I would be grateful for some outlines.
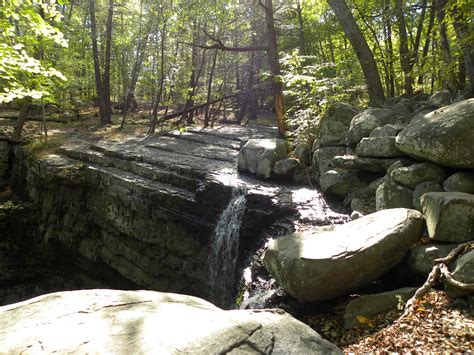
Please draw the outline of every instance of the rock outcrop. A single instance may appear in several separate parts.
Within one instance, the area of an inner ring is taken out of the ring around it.
[[[456,168],[474,168],[474,146],[472,143],[474,140],[474,99],[469,99],[442,108],[427,114],[411,121],[409,125],[397,135],[396,141],[398,149],[411,156],[418,159],[430,161],[441,165]]]
[[[309,327],[281,311],[224,311],[201,299],[182,295],[143,291],[86,290],[45,295],[20,303],[0,308],[0,341],[2,352],[13,353],[126,353],[134,354],[153,353],[169,354],[182,353],[205,354],[243,353],[282,354],[342,353],[335,345],[323,339]]]
[[[270,273],[289,294],[296,298],[306,301],[321,301],[344,295],[366,284],[379,277],[400,262],[414,242],[420,238],[424,220],[422,216],[418,211],[405,209],[390,209],[365,216],[345,224],[318,228],[309,231],[287,235],[271,241],[264,257],[264,265]]]

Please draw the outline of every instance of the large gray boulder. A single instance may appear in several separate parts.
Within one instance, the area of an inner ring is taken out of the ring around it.
[[[339,168],[335,168],[327,171],[322,174],[319,179],[319,184],[323,192],[332,195],[343,197],[351,192],[364,187],[368,185],[370,181],[365,180],[363,174],[362,174],[356,170],[352,170]]]
[[[413,119],[411,123],[397,135],[396,142],[398,148],[403,152],[415,158],[431,161],[444,166],[462,168],[474,168],[474,98],[463,101],[454,104],[429,113],[417,119]]]
[[[386,181],[379,185],[376,192],[376,210],[378,211],[386,209],[395,208],[406,208],[410,209],[414,207],[413,204],[413,191],[410,189],[394,182],[390,179],[386,179]]]
[[[344,324],[345,328],[355,328],[367,326],[366,320],[372,318],[377,315],[403,306],[415,293],[417,289],[416,287],[407,287],[391,291],[375,294],[364,295],[348,303],[345,309],[344,318]]]
[[[375,128],[372,132],[371,132],[369,137],[390,137],[395,136],[408,125],[404,124],[400,123],[401,124],[387,124],[383,126]]]
[[[304,143],[299,143],[295,148],[291,155],[292,158],[296,159],[302,164],[306,166],[310,165],[311,159],[310,148],[308,144],[303,142]]]
[[[470,250],[458,258],[450,270],[454,279],[462,283],[469,284],[474,284],[474,250]],[[445,281],[444,283],[446,292],[448,296],[455,298],[464,296],[473,293],[472,289],[471,291],[467,290],[458,288],[452,285]]]
[[[420,183],[427,181],[431,181],[436,182],[440,184],[444,181],[447,175],[444,169],[438,165],[431,163],[421,163],[419,164],[414,164],[407,167],[400,167],[391,171],[390,178],[395,182],[403,185],[413,189]]]
[[[62,292],[38,297],[24,302],[0,308],[0,342],[2,352],[14,354],[25,353],[81,353],[134,354],[214,354],[235,353],[284,354],[341,353],[336,346],[323,339],[309,327],[283,312],[261,311],[224,311],[201,299],[188,296],[146,291],[90,290]]]
[[[467,193],[474,194],[474,172],[457,172],[447,178],[443,183],[443,187],[445,191],[452,191],[463,192]]]
[[[391,123],[402,123],[407,119],[397,111],[391,109],[369,108],[354,117],[351,122],[349,130],[346,136],[346,142],[349,146],[354,147],[365,137],[368,137],[375,128]]]
[[[320,301],[330,299],[347,294],[371,282],[399,263],[408,251],[411,245],[421,237],[424,220],[422,215],[418,211],[405,209],[393,209],[377,212],[360,218],[342,225],[335,225],[320,227],[307,231],[283,236],[270,242],[263,261],[266,268],[269,272],[286,291],[295,298],[306,301]]]
[[[275,163],[274,170],[275,177],[283,179],[290,180],[293,178],[293,175],[297,170],[302,168],[302,167],[299,161],[293,158],[286,158]]]
[[[327,171],[332,169],[333,165],[333,157],[346,154],[347,148],[340,146],[332,146],[330,147],[323,147],[316,150],[313,154],[312,163],[312,167],[315,173],[317,178]]]
[[[328,109],[322,117],[317,131],[314,150],[322,146],[328,146],[343,145],[352,119],[359,112],[354,107],[346,103],[336,102],[328,107]]]
[[[404,156],[405,154],[400,151],[397,147],[395,143],[395,136],[387,136],[383,137],[366,137],[361,140],[356,147],[355,151],[357,155],[364,157],[391,158]]]
[[[407,261],[409,269],[417,274],[427,277],[431,271],[434,264],[434,260],[439,258],[443,258],[447,256],[451,250],[452,250],[459,245],[455,243],[442,244],[440,243],[429,243],[427,244],[419,245],[411,249],[408,255]]]
[[[450,105],[453,101],[453,97],[450,91],[448,90],[441,90],[443,91],[438,91],[434,93],[430,97],[427,103],[429,106],[442,107],[448,105]]]
[[[423,195],[421,199],[422,210],[427,222],[428,234],[431,239],[439,241],[454,242],[459,243],[468,241],[474,238],[474,195],[460,192],[430,192]]]
[[[421,202],[421,198],[425,193],[432,192],[444,192],[443,188],[437,183],[433,181],[426,181],[418,184],[416,186],[413,191],[413,204],[414,208],[420,211],[422,211]]]
[[[287,158],[287,146],[285,140],[281,139],[251,139],[241,149],[238,156],[238,171],[247,171],[260,177],[268,179],[270,176],[276,162],[283,159]]]

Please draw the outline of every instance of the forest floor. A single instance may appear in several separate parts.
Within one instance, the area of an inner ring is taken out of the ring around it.
[[[449,298],[444,291],[432,290],[417,304],[414,314],[401,318],[402,310],[393,310],[366,321],[362,328],[349,330],[344,328],[344,305],[334,308],[331,313],[305,316],[302,320],[318,332],[321,336],[337,345],[346,353],[363,353],[376,351],[381,353],[396,352],[405,353],[448,352],[471,353],[474,349],[474,303],[461,299],[454,300]]]
[[[345,329],[343,320],[344,310],[347,300],[334,304],[329,311],[312,313],[310,308],[302,315],[297,317],[317,331],[321,336],[337,345],[346,353],[381,352],[410,352],[414,353],[429,352],[442,352],[451,353],[455,352],[472,353],[474,349],[474,295],[469,302],[465,299],[451,300],[443,291],[431,290],[418,304],[413,315],[400,319],[401,310],[390,311],[368,321],[359,329]],[[103,126],[98,124],[97,109],[88,109],[81,111],[81,120],[56,120],[47,122],[48,140],[45,144],[43,124],[40,119],[26,122],[24,129],[24,136],[29,142],[28,148],[33,153],[42,154],[52,152],[73,137],[95,141],[106,139],[120,141],[133,136],[142,136],[147,134],[149,122],[146,113],[137,113],[129,116],[124,129],[119,129],[121,115],[113,115],[113,125]],[[17,116],[17,112],[0,110],[0,133],[11,134],[14,120],[12,118]],[[156,131],[179,128],[175,123],[170,122],[164,127],[159,127]],[[256,124],[270,124],[269,117],[263,117]]]

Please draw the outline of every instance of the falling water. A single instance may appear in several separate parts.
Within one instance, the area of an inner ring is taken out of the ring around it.
[[[211,252],[209,258],[210,298],[216,305],[224,307],[230,305],[230,298],[232,289],[234,285],[235,270],[238,253],[240,228],[246,204],[245,191],[241,188],[235,188],[233,192],[233,197],[226,208],[219,217],[211,242]]]

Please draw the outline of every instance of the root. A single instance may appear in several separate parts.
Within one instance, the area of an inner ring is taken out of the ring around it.
[[[424,284],[417,290],[412,298],[407,301],[404,312],[397,321],[397,323],[406,316],[413,314],[415,306],[430,290],[437,281],[442,281],[443,278],[451,285],[464,290],[474,291],[474,284],[465,284],[454,279],[447,266],[458,257],[463,252],[474,248],[474,242],[470,241],[459,245],[454,249],[444,258],[435,259],[433,267]]]

